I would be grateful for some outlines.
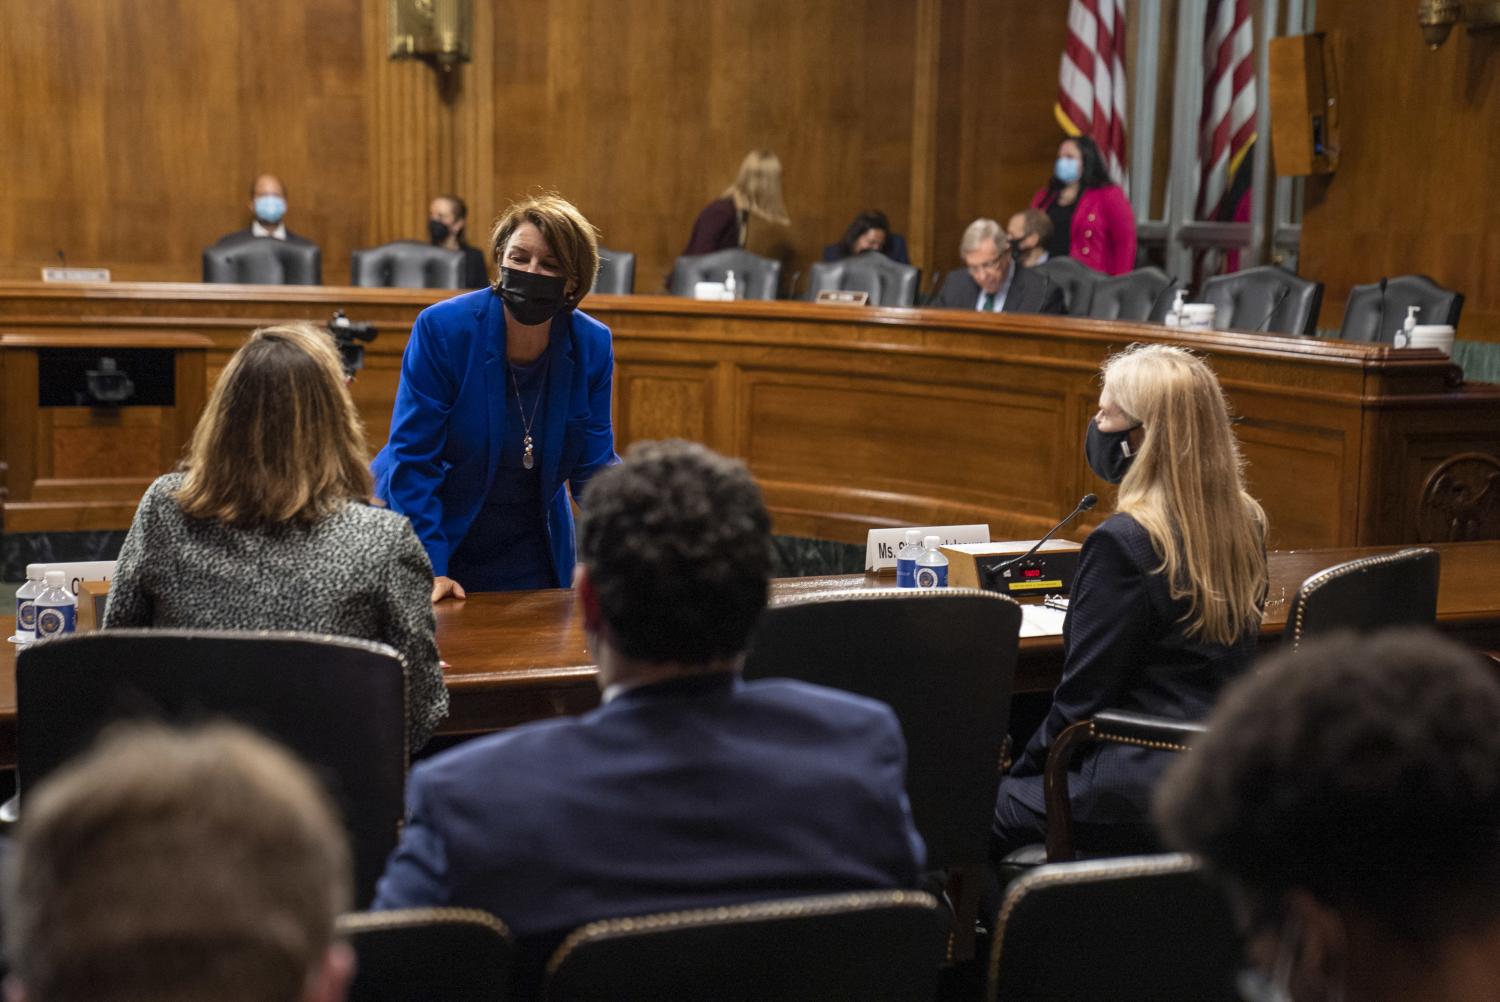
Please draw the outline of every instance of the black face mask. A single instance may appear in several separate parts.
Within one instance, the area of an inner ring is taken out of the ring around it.
[[[440,244],[446,241],[450,234],[450,229],[448,225],[439,220],[430,218],[428,222],[430,242],[434,244]]]
[[[502,267],[499,294],[516,320],[523,325],[533,326],[547,322],[563,309],[574,305],[565,299],[566,279],[560,276],[552,276]]]
[[[1131,429],[1119,432],[1104,432],[1099,429],[1096,422],[1090,419],[1084,449],[1089,468],[1099,477],[1108,483],[1117,484],[1122,481],[1135,457],[1128,450],[1128,437]]]

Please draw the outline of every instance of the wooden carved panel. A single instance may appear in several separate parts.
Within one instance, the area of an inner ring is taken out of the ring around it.
[[[160,457],[165,408],[135,407],[115,409],[67,408],[41,408],[37,425],[38,480],[100,480],[116,478],[151,478],[161,473]]]
[[[615,392],[617,448],[622,452],[631,442],[667,438],[681,438],[699,442],[711,442],[711,421],[709,411],[712,399],[711,383],[714,367],[707,365],[675,365],[659,363],[631,363],[617,370]]]
[[[1432,469],[1425,482],[1420,497],[1418,519],[1418,539],[1422,542],[1456,542],[1500,538],[1500,459],[1491,454],[1470,452],[1454,456]]]
[[[1353,484],[1337,473],[1344,468],[1347,456],[1344,436],[1326,429],[1294,428],[1244,420],[1234,428],[1247,463],[1247,490],[1261,502],[1269,517],[1271,546],[1279,548],[1347,545],[1355,531],[1345,512],[1352,504],[1344,494]]]

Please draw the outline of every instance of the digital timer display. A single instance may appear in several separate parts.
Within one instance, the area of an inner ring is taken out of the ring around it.
[[[1033,579],[1042,577],[1042,570],[1039,568],[1027,568],[1023,570],[1023,577],[1029,579]]]

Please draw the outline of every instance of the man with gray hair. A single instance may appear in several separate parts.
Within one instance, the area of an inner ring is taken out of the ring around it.
[[[951,270],[931,306],[991,313],[1008,312],[1063,314],[1066,310],[1063,290],[1040,273],[1017,267],[1013,264],[1006,232],[995,219],[981,218],[973,221],[965,230],[959,248],[965,268]]]

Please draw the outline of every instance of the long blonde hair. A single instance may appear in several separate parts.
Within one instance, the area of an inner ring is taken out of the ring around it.
[[[187,475],[175,498],[186,515],[247,527],[292,521],[310,523],[338,509],[346,502],[368,500],[372,488],[363,426],[345,383],[341,362],[330,335],[310,323],[298,322],[258,329],[232,357],[217,382],[192,437],[183,466]]]
[[[782,188],[782,166],[777,154],[768,150],[753,150],[743,159],[735,182],[721,195],[733,200],[738,212],[747,211],[767,221],[780,225],[788,225],[790,221],[783,199]]]
[[[1187,635],[1213,643],[1230,644],[1259,618],[1268,580],[1265,548],[1266,520],[1262,507],[1245,489],[1241,454],[1231,428],[1227,403],[1214,373],[1204,361],[1184,349],[1167,345],[1134,345],[1103,363],[1103,383],[1113,400],[1128,417],[1141,423],[1145,437],[1119,488],[1118,510],[1132,516],[1147,530],[1175,599],[1188,598],[1191,606],[1185,618]]]

